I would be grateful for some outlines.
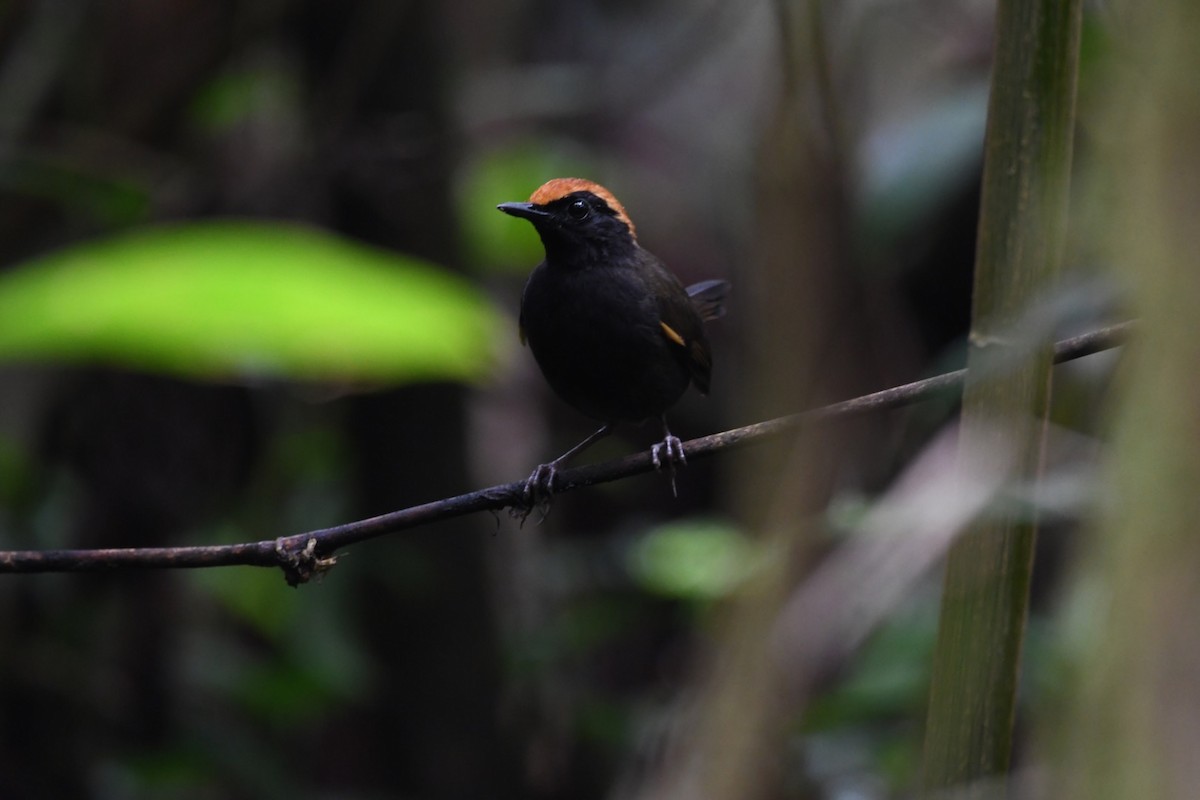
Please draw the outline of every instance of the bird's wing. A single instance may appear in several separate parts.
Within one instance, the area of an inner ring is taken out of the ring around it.
[[[701,392],[708,394],[711,371],[711,354],[700,313],[680,283],[668,272],[671,282],[678,291],[659,292],[657,298],[660,326],[664,335],[679,351],[687,366],[693,382]]]

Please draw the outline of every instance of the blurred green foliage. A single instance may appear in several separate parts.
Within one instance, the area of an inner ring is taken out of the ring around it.
[[[595,175],[594,160],[560,142],[538,139],[523,141],[508,147],[492,149],[480,154],[460,171],[458,196],[459,208],[470,263],[483,272],[508,272],[524,274],[544,257],[542,246],[532,226],[498,212],[495,207],[501,202],[525,201],[541,183],[555,177],[570,175]]]
[[[193,644],[201,649],[193,654],[192,682],[203,691],[228,696],[251,717],[282,727],[294,726],[317,720],[333,705],[354,699],[371,689],[370,669],[352,637],[344,629],[344,593],[310,593],[302,598],[289,598],[291,602],[280,602],[278,576],[267,570],[201,570],[191,575],[197,597],[212,600],[224,625],[235,624],[254,636],[237,641],[221,636],[219,624],[199,633]]]
[[[30,467],[27,456],[16,443],[6,437],[0,436],[0,510],[7,510],[21,506],[30,482]]]
[[[220,221],[153,227],[65,249],[21,266],[0,278],[0,360],[97,361],[203,379],[285,377],[302,379],[395,382],[418,380],[480,380],[501,354],[496,343],[507,341],[505,317],[468,283],[431,264],[375,249],[296,225]]]
[[[868,640],[842,679],[812,703],[804,721],[805,728],[811,732],[883,723],[890,720],[918,718],[923,709],[929,681],[929,660],[936,634],[936,596],[932,594],[907,605],[896,617],[885,624]]]
[[[256,114],[262,114],[264,109],[300,109],[302,89],[292,73],[275,65],[267,64],[224,73],[216,77],[197,94],[189,110],[199,129],[213,135],[226,132]]]
[[[0,174],[0,189],[28,198],[47,201],[81,217],[107,226],[132,224],[144,220],[151,206],[151,191],[141,177],[102,169],[93,164],[51,152],[31,149],[13,154]]]
[[[629,551],[629,568],[636,580],[649,591],[671,597],[692,600],[712,600],[726,595],[750,574],[755,556],[754,546],[729,524],[711,519],[691,519],[668,523],[651,530]]]

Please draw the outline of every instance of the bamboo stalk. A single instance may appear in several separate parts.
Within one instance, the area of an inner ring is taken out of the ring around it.
[[[1015,455],[1014,480],[1034,480],[1039,472],[1045,418],[1050,395],[1051,349],[1049,340],[1032,350],[1015,370],[996,380],[995,363],[1012,356],[1016,321],[1038,295],[1051,285],[1062,259],[1070,177],[1081,7],[1080,0],[1000,0],[997,15],[996,57],[989,108],[978,243],[976,255],[973,317],[960,442],[962,458],[987,458],[990,453]],[[980,521],[953,546],[947,561],[938,638],[934,654],[922,780],[927,797],[953,787],[967,797],[994,791],[994,779],[1008,770],[1036,527],[1013,512],[1001,512]]]
[[[1200,6],[1193,0],[1172,0],[1153,7],[1128,2],[1114,10],[1130,23],[1121,27],[1125,42],[1111,79],[1098,166],[1102,179],[1120,187],[1109,226],[1102,233],[1135,309],[1149,322],[1123,376],[1102,516],[1084,549],[1084,567],[1075,586],[1072,620],[1089,619],[1093,624],[1072,629],[1078,673],[1072,707],[1052,724],[1067,747],[1067,768],[1057,774],[1056,798],[1187,798],[1200,794],[1200,769],[1196,757],[1200,700],[1200,631],[1195,622],[1200,603],[1200,536],[1200,343],[1195,318],[1200,289],[1198,214],[1200,210],[1200,102],[1195,83],[1200,70]]]

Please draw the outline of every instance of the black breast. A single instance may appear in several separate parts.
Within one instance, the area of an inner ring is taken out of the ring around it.
[[[603,422],[637,421],[662,414],[680,398],[691,379],[683,349],[668,340],[662,331],[657,302],[635,269],[611,267],[567,270],[542,264],[531,274],[522,297],[521,318],[523,333],[542,372],[556,393],[579,411]]]

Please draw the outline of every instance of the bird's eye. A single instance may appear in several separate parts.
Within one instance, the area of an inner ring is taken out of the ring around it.
[[[590,208],[587,202],[582,199],[577,199],[568,206],[567,212],[570,217],[575,220],[583,220],[590,214]]]

